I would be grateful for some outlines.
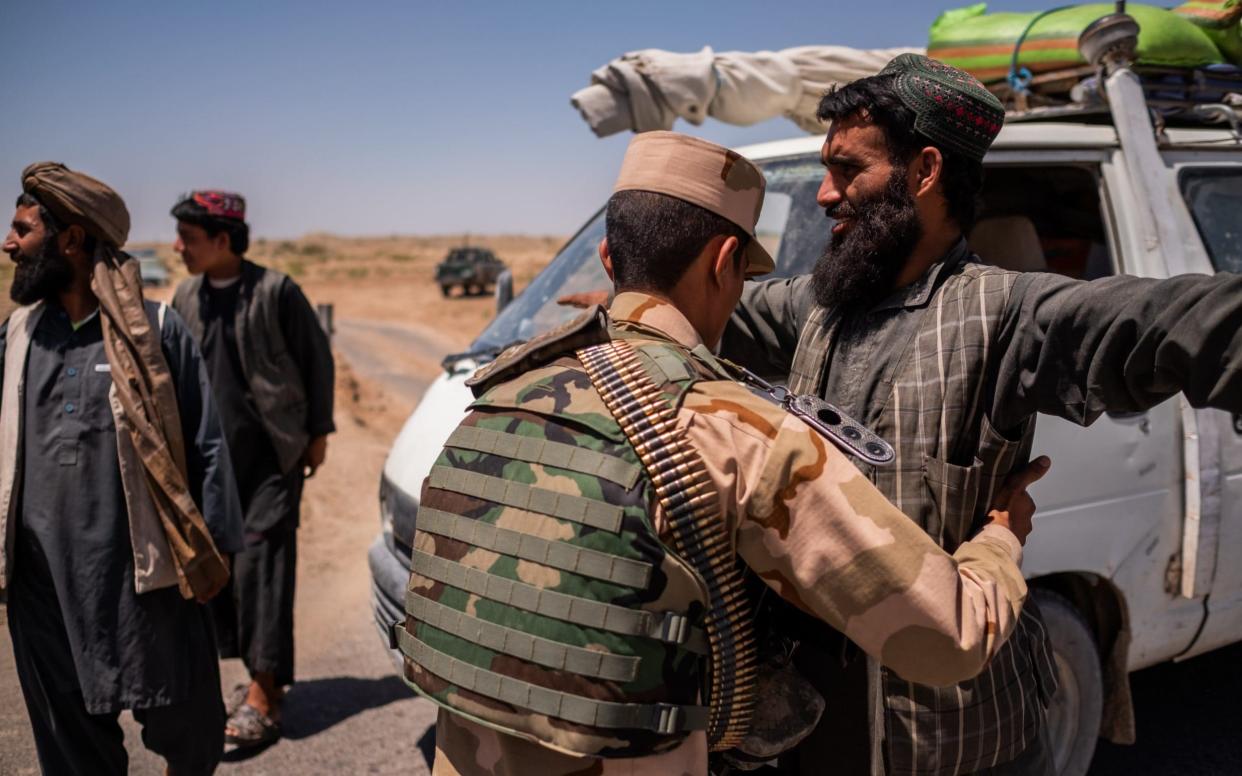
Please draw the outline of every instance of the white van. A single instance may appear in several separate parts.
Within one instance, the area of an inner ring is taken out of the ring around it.
[[[1127,673],[1163,661],[1189,657],[1242,639],[1242,564],[1228,561],[1228,548],[1242,548],[1242,418],[1215,411],[1194,411],[1177,397],[1143,413],[1107,416],[1085,429],[1049,416],[1039,418],[1033,451],[1052,456],[1053,471],[1032,490],[1039,508],[1023,566],[1051,628],[1061,683],[1050,721],[1059,773],[1085,773],[1099,735],[1123,743],[1134,739]],[[1242,138],[1235,129],[1168,128],[1144,154],[1122,144],[1113,124],[1058,121],[1008,123],[987,156],[982,211],[970,243],[982,257],[1021,271],[1052,271],[1088,280],[1118,273],[1160,278],[1184,272],[1242,271]],[[545,270],[490,323],[467,355],[451,358],[394,443],[381,481],[382,531],[371,550],[375,614],[382,633],[401,617],[421,482],[472,397],[463,381],[509,343],[530,338],[580,312],[557,302],[563,295],[610,287],[596,254],[605,226],[601,210],[565,245]],[[777,260],[776,277],[805,273],[822,252],[830,232],[814,197],[823,174],[818,155],[822,138],[804,137],[737,149],[764,169],[768,191],[758,230]]]

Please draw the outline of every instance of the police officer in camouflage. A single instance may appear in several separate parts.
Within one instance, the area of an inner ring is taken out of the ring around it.
[[[987,524],[950,556],[884,498],[831,441],[782,406],[738,383],[738,369],[712,355],[747,278],[773,269],[772,259],[754,235],[765,179],[748,159],[704,141],[670,132],[651,132],[632,140],[607,212],[607,233],[599,254],[618,291],[609,311],[597,306],[567,325],[508,351],[469,380],[477,399],[442,451],[423,486],[404,621],[394,628],[410,686],[440,706],[434,774],[706,774],[710,751],[742,749],[765,690],[743,568],[784,599],[845,633],[869,654],[911,681],[946,685],[975,675],[1010,634],[1027,593],[1018,565],[1033,507],[1023,488],[1048,468],[1043,460],[1001,490]]]

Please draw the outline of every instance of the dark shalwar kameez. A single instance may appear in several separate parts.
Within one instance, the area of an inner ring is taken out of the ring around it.
[[[201,347],[229,446],[244,513],[246,547],[234,558],[234,572],[228,589],[212,602],[221,657],[242,659],[250,673],[273,672],[277,686],[294,682],[293,610],[296,575],[297,530],[303,482],[302,466],[283,473],[245,378],[238,352],[235,324],[241,287],[240,279],[221,288],[206,282]],[[307,328],[320,325],[294,284],[286,283],[278,299],[282,335],[293,361],[300,366],[331,354],[319,354]],[[324,393],[321,386],[308,386],[309,407],[308,430],[313,438],[333,430],[330,406],[314,399]]]
[[[143,742],[180,773],[210,773],[220,758],[224,717],[211,622],[206,606],[183,599],[175,586],[136,594],[128,512],[119,472],[116,431],[108,397],[112,381],[97,313],[74,330],[63,309],[51,302],[36,326],[27,357],[23,414],[22,463],[8,613],[17,667],[43,771],[50,774],[126,773],[127,758],[117,717],[126,708],[143,724]],[[190,486],[216,543],[223,552],[235,552],[240,539],[239,510],[226,450],[196,349],[184,324],[169,310],[161,337],[175,385],[186,444]],[[7,332],[0,327],[0,375]]]

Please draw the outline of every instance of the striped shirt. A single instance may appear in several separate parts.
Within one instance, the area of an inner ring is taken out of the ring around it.
[[[1017,274],[967,262],[965,242],[916,283],[900,290],[862,315],[843,317],[816,306],[804,328],[793,362],[789,386],[794,392],[824,395],[893,443],[897,458],[890,467],[875,469],[860,464],[888,498],[951,553],[976,529],[1000,480],[1029,456],[1034,418],[1003,434],[991,427],[981,404],[997,330]],[[1012,637],[979,677],[948,688],[921,687],[881,668],[885,759],[892,774],[965,774],[1015,759],[1036,738],[1057,682],[1046,630],[1034,604],[1029,602]]]

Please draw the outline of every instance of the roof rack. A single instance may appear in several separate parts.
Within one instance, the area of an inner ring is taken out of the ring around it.
[[[1140,80],[1147,103],[1161,123],[1200,125],[1229,125],[1235,135],[1242,141],[1242,68],[1229,65],[1217,65],[1194,69],[1141,66],[1132,67]],[[1084,65],[1035,75],[1021,88],[1016,88],[1006,81],[990,84],[988,88],[1006,105],[1006,122],[1023,122],[1072,118],[1106,122],[1111,118],[1096,68]]]

